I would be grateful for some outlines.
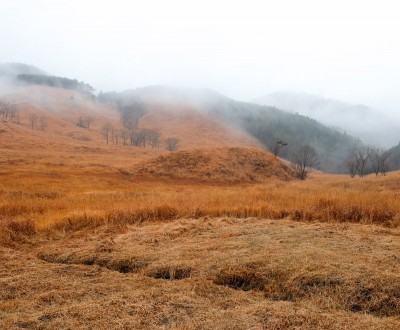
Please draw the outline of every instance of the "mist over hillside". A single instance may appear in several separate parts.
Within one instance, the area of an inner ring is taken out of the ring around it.
[[[400,330],[400,0],[373,0],[168,0],[129,1],[125,0],[0,0],[0,330],[111,329],[171,329]]]
[[[47,73],[43,70],[35,66],[22,63],[5,63],[1,64],[0,62],[0,77],[5,76],[17,76],[22,74],[37,75],[47,75]]]
[[[386,133],[392,139],[386,138],[374,129],[369,129],[373,125],[383,127],[383,120],[376,119],[376,113],[370,108],[363,106],[352,106],[342,102],[320,98],[310,95],[293,93],[292,97],[287,93],[275,93],[264,99],[265,102],[276,103],[281,100],[282,108],[288,109],[292,108],[303,109],[309,115],[303,115],[299,112],[287,111],[276,107],[247,102],[240,102],[209,89],[194,89],[159,85],[128,90],[121,92],[100,92],[97,97],[93,95],[94,87],[76,79],[38,74],[26,74],[21,72],[45,72],[37,68],[21,64],[13,72],[18,74],[12,83],[16,86],[44,86],[76,91],[88,96],[92,101],[107,104],[116,109],[120,118],[120,125],[128,129],[127,124],[137,127],[140,121],[142,129],[153,129],[178,139],[183,130],[173,125],[192,127],[189,133],[187,128],[182,139],[184,146],[201,147],[206,138],[221,139],[217,144],[223,146],[231,146],[232,141],[246,141],[245,145],[257,145],[272,152],[277,141],[282,141],[285,146],[279,152],[280,157],[290,160],[294,152],[303,145],[309,145],[316,149],[319,156],[318,170],[331,173],[347,173],[345,162],[353,149],[363,145],[364,141],[358,137],[365,136],[370,139],[365,140],[372,145],[384,145],[378,141],[384,140],[386,145],[392,146],[397,133],[392,133],[394,125],[387,125]],[[46,90],[38,90],[40,101],[48,100],[51,93],[46,97]],[[339,123],[345,123],[352,129],[340,128]],[[396,161],[392,161],[391,169],[398,168]],[[358,132],[358,134],[350,135],[351,129]],[[204,123],[208,129],[202,129],[200,123]],[[203,133],[207,131],[207,137],[200,137]],[[199,143],[192,136],[199,136]],[[31,89],[31,98],[36,93]],[[323,120],[330,122],[324,125]],[[10,77],[12,73],[4,75]]]
[[[298,113],[315,119],[326,125],[331,126],[355,136],[359,137],[365,143],[386,148],[396,145],[399,141],[400,137],[400,124],[398,124],[379,111],[363,105],[354,105],[343,102],[337,100],[324,98],[319,96],[303,93],[284,91],[269,94],[255,100],[256,103],[280,108],[293,113]]]
[[[277,141],[282,139],[288,145],[279,155],[290,160],[291,153],[301,145],[308,144],[314,147],[320,155],[320,170],[328,172],[338,173],[346,171],[342,163],[354,147],[361,145],[361,141],[347,134],[325,126],[313,119],[268,106],[262,106],[256,104],[236,101],[211,90],[203,89],[189,89],[160,86],[155,86],[131,90],[118,93],[101,93],[98,101],[107,102],[113,102],[123,104],[133,104],[142,102],[149,105],[161,104],[178,107],[193,107],[200,111],[217,116],[220,121],[230,123],[234,129],[244,130],[259,140],[267,150]]]
[[[400,143],[390,148],[387,151],[389,155],[388,160],[388,165],[390,170],[399,170],[400,168]]]

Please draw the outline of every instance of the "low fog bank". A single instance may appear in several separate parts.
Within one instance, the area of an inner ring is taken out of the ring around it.
[[[17,84],[15,80],[11,78],[4,76],[0,76],[0,97],[4,97],[15,92],[17,89]]]
[[[341,131],[358,137],[365,143],[386,148],[399,144],[400,138],[400,123],[396,120],[394,115],[390,116],[372,108],[362,105],[354,105],[336,100],[324,98],[316,95],[285,91],[287,92],[275,92],[255,100],[256,103],[265,105],[274,106],[293,113],[298,113],[315,119],[328,126],[333,127]]]

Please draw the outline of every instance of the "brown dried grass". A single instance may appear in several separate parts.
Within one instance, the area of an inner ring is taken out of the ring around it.
[[[389,173],[387,177],[353,178],[315,173],[308,181],[269,179],[257,184],[235,184],[218,175],[206,183],[200,181],[195,172],[185,172],[185,179],[178,181],[135,177],[135,165],[168,153],[162,150],[105,145],[97,131],[106,119],[118,124],[118,116],[110,109],[101,109],[102,114],[91,129],[83,134],[91,140],[83,141],[69,138],[83,133],[74,123],[75,117],[99,110],[85,99],[78,104],[67,104],[71,95],[58,91],[48,101],[51,106],[46,107],[41,100],[23,109],[22,119],[34,110],[49,115],[49,129],[45,132],[29,129],[26,124],[11,126],[1,134],[0,209],[0,329],[88,329],[395,329],[399,329],[399,277],[400,173]],[[226,129],[206,121],[206,116],[199,114],[199,122],[206,129],[196,138],[195,124],[187,125],[191,114],[184,110],[174,115],[163,108],[143,119],[143,127],[150,128],[157,112],[162,111],[161,126],[166,118],[176,126],[166,126],[164,133],[181,135],[184,149],[204,144],[208,147],[253,146],[246,137],[233,135]],[[218,151],[207,149],[213,160],[218,159]]]
[[[0,187],[0,218],[16,221],[32,220],[38,230],[53,230],[70,231],[107,224],[120,225],[159,220],[170,220],[185,217],[197,218],[206,216],[213,217],[225,216],[239,218],[255,217],[277,219],[287,218],[298,221],[348,222],[377,224],[396,228],[400,222],[400,201],[396,188],[400,181],[400,173],[391,173],[385,177],[367,177],[363,179],[340,176],[317,174],[306,182],[295,180],[286,182],[275,179],[259,184],[241,185],[223,184],[196,184],[138,180],[132,175],[121,173],[120,168],[94,166],[88,167],[79,167],[44,165],[14,165],[7,166]]]
[[[385,229],[379,226],[352,224],[305,223],[282,220],[219,218],[196,219],[181,219],[164,222],[146,222],[119,228],[107,226],[72,233],[59,240],[46,242],[27,248],[14,250],[1,248],[0,262],[7,267],[0,268],[0,328],[15,329],[24,327],[47,329],[61,328],[74,329],[80,328],[197,329],[357,329],[361,327],[371,329],[397,329],[400,323],[399,268],[399,229]]]

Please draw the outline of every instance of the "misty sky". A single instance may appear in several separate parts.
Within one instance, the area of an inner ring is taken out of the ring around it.
[[[400,108],[400,1],[380,0],[266,0],[262,1],[248,0],[201,0],[146,0],[140,1],[106,0],[0,0],[0,37],[1,43],[0,62],[22,62],[40,67],[49,73],[86,81],[99,90],[119,90],[161,84],[211,88],[236,99],[248,100],[279,90],[290,90],[317,94],[354,103],[363,103],[383,110]]]

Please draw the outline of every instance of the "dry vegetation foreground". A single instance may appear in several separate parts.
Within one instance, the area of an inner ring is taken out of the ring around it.
[[[197,219],[181,219],[168,222],[152,222],[121,227],[99,228],[95,231],[82,231],[66,236],[61,240],[15,249],[2,247],[0,257],[0,327],[6,329],[278,329],[398,329],[400,322],[400,285],[399,272],[400,252],[399,231],[369,225],[347,224],[302,223],[285,220],[218,218],[204,218]]]
[[[166,180],[143,181],[127,168],[93,164],[75,165],[16,160],[2,163],[0,177],[0,329],[307,329],[398,329],[400,325],[400,193],[400,173],[391,173],[386,177],[368,177],[363,179],[317,174],[304,183],[296,180],[283,181],[276,178],[259,184],[202,184],[188,180],[179,184]]]

